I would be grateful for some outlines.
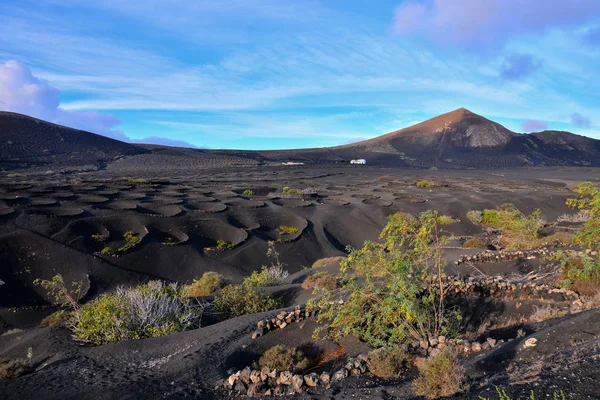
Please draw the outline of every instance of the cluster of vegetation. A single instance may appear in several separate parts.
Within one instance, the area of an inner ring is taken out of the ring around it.
[[[113,255],[127,252],[129,250],[141,242],[141,237],[136,233],[132,231],[128,231],[123,234],[123,239],[125,240],[125,244],[117,249],[112,249],[114,248],[108,246],[103,248],[100,253],[104,255]]]
[[[226,286],[230,284],[229,280],[222,275],[215,272],[210,271],[203,274],[201,278],[197,280],[195,279],[192,284],[186,286],[186,290],[188,295],[192,297],[207,296],[213,295]]]
[[[331,257],[320,259],[316,261],[312,264],[311,268],[321,268],[326,266],[329,265],[340,263],[346,258],[342,256],[337,256],[339,257]]]
[[[513,400],[513,398],[503,389],[496,387],[496,391],[498,396],[498,400]],[[567,400],[567,397],[563,390],[557,391],[559,392],[554,392],[552,396],[552,400]],[[528,398],[530,400],[536,400],[535,392],[532,389]],[[491,400],[490,398],[486,398],[479,395],[479,400]]]
[[[584,182],[577,187],[574,191],[578,194],[579,197],[567,199],[567,206],[578,209],[580,213],[585,215],[587,219],[582,228],[577,233],[574,240],[577,243],[592,248],[596,248],[600,243],[600,191],[590,182]]]
[[[104,344],[129,339],[138,339],[162,336],[199,327],[204,307],[199,303],[189,298],[183,288],[175,284],[166,284],[160,281],[152,281],[136,287],[118,287],[114,293],[106,293],[86,304],[80,305],[77,300],[80,294],[82,283],[73,281],[72,290],[68,288],[61,275],[56,275],[50,280],[36,280],[35,283],[46,289],[56,302],[66,308],[46,318],[43,323],[48,325],[63,323],[72,329],[77,339],[97,344]]]
[[[593,295],[600,290],[600,262],[599,257],[586,253],[580,255],[576,252],[559,250],[552,256],[546,258],[546,262],[554,262],[559,264],[561,268],[561,273],[559,285],[564,288],[572,289],[580,293]]]
[[[434,188],[439,186],[439,184],[433,181],[421,180],[416,183],[416,186],[422,188],[427,188],[429,189]]]
[[[320,271],[306,277],[302,284],[302,288],[308,290],[315,289],[329,291],[337,289],[337,281],[335,277],[328,273],[323,271]]]
[[[281,225],[280,227],[279,225],[278,231],[280,235],[293,235],[298,233],[299,232],[299,228],[293,226],[289,226]]]
[[[268,247],[267,256],[273,259],[271,266],[262,266],[261,271],[254,271],[251,275],[244,279],[243,284],[254,287],[277,286],[285,283],[285,279],[289,275],[288,271],[284,270],[284,265],[280,259],[280,255],[276,250],[275,245],[273,241],[268,241]]]
[[[29,361],[23,358],[0,358],[0,379],[13,379],[24,375],[33,372],[33,368],[31,364],[31,357],[29,357]]]
[[[98,234],[92,234],[92,239],[97,240],[95,241],[101,242],[105,241],[108,237],[106,234],[100,233],[96,233]]]
[[[126,181],[130,183],[146,183],[147,181],[147,179],[143,178],[128,178]]]
[[[390,379],[398,377],[401,373],[407,369],[407,366],[410,356],[404,348],[397,345],[379,348],[370,352],[367,359],[367,363],[369,367],[369,371],[376,376],[383,379]]]
[[[277,309],[283,306],[282,301],[269,295],[257,288],[247,284],[243,283],[239,285],[230,285],[226,286],[215,296],[214,305],[215,310],[223,315],[227,318],[231,318],[243,315],[268,311]]]
[[[464,241],[462,245],[463,248],[483,248],[487,246],[486,242],[481,238],[477,237],[473,237]]]
[[[352,249],[347,259],[342,262],[342,273],[351,275],[342,278],[343,284],[340,289],[323,295],[320,299],[309,302],[309,306],[320,306],[319,322],[325,322],[325,328],[315,330],[315,337],[325,330],[325,336],[336,340],[351,333],[374,347],[381,347],[435,338],[441,335],[454,336],[461,317],[459,312],[448,308],[446,302],[447,287],[444,283],[445,274],[443,268],[445,263],[442,257],[442,246],[447,242],[441,227],[454,221],[450,217],[442,216],[436,211],[426,211],[416,217],[403,213],[397,213],[391,216],[380,236],[384,243],[378,243],[367,241],[361,249]],[[339,298],[346,298],[343,303],[335,301]]]
[[[303,352],[295,348],[288,347],[283,345],[278,345],[273,347],[272,347],[263,353],[258,362],[258,366],[261,368],[267,367],[271,370],[301,372],[307,369],[311,364],[309,359],[305,356]]]
[[[160,281],[151,281],[146,284],[130,288],[120,287],[113,293],[104,294],[86,304],[81,306],[78,312],[74,313],[74,334],[78,339],[98,344],[103,344],[132,339],[140,339],[168,335],[190,329],[199,328],[204,306],[188,297],[186,292],[182,287],[175,284],[166,284]]]
[[[72,313],[65,309],[61,309],[49,315],[42,320],[39,325],[40,327],[57,326],[63,326],[68,327],[69,322],[72,317]]]
[[[247,190],[244,190],[242,194],[244,195],[242,196],[253,196],[254,194],[255,193],[251,190],[249,189],[245,189]]]
[[[413,383],[414,389],[416,394],[431,399],[437,399],[450,396],[465,390],[465,383],[466,379],[462,367],[458,361],[458,356],[456,352],[447,348],[438,354],[427,359],[417,365],[419,372],[419,376]]]
[[[503,247],[513,250],[520,250],[533,248],[544,243],[538,239],[550,240],[549,236],[544,238],[545,233],[544,230],[545,223],[542,219],[540,210],[537,209],[527,216],[511,204],[504,204],[496,209],[485,209],[482,211],[469,211],[467,214],[468,219],[475,224],[486,224],[498,229],[502,232],[501,243]]]
[[[217,243],[216,248],[219,250],[227,250],[232,249],[236,246],[232,243],[224,240],[217,240]]]
[[[283,186],[282,194],[287,195],[301,195],[303,194],[301,190],[297,189],[294,189],[287,186],[285,186],[284,188]]]

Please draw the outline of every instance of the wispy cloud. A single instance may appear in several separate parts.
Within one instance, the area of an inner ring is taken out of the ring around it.
[[[394,12],[393,29],[396,34],[415,34],[439,43],[460,45],[473,50],[485,51],[486,47],[504,44],[511,37],[545,30],[556,27],[568,27],[589,20],[600,10],[600,6],[596,0],[532,0],[524,2],[520,0],[430,0],[422,1],[408,0],[399,5]]]

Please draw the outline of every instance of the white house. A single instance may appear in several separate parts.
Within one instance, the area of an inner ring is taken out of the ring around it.
[[[351,159],[350,164],[359,164],[364,165],[366,164],[366,160],[364,159],[354,159],[356,160],[352,160]]]

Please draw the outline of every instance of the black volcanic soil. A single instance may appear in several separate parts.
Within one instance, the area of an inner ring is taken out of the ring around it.
[[[314,322],[296,325],[251,341],[250,336],[260,315],[244,316],[172,336],[93,347],[76,345],[65,329],[35,327],[52,309],[40,288],[33,285],[33,280],[61,273],[67,281],[90,279],[84,302],[121,284],[135,284],[156,278],[186,283],[208,271],[217,271],[237,282],[268,263],[266,241],[282,239],[275,245],[291,274],[288,285],[276,289],[286,294],[286,308],[306,301],[310,294],[299,285],[312,264],[320,258],[343,255],[346,245],[358,247],[366,240],[376,240],[389,215],[398,211],[416,213],[432,208],[462,220],[449,228],[457,237],[480,233],[483,229],[468,222],[466,212],[473,209],[491,208],[510,201],[526,213],[540,207],[543,217],[551,221],[566,213],[574,213],[564,205],[572,187],[582,181],[600,179],[600,170],[588,168],[537,168],[484,171],[435,171],[363,166],[256,166],[216,168],[201,173],[164,171],[153,164],[138,165],[133,176],[116,161],[106,170],[85,174],[19,177],[4,177],[0,183],[0,279],[6,283],[0,287],[0,333],[16,327],[24,331],[0,336],[0,356],[23,357],[31,346],[36,373],[9,381],[0,381],[0,398],[21,400],[27,398],[52,399],[222,398],[225,394],[212,390],[217,380],[255,360],[260,352],[274,343],[313,346],[330,352],[337,344],[310,340]],[[466,366],[477,387],[464,398],[491,397],[494,385],[505,386],[512,395],[528,396],[533,387],[541,398],[558,386],[579,400],[600,395],[600,386],[593,381],[600,370],[597,347],[584,347],[599,341],[600,313],[593,311],[527,329],[541,341],[534,351],[508,347],[467,357]],[[382,382],[365,376],[305,396],[309,398],[411,398],[408,382]],[[557,369],[543,370],[538,382],[514,386],[504,372],[508,368],[525,368],[543,358],[556,360]],[[104,246],[119,247],[127,230],[142,236],[142,243],[118,257],[96,255]],[[314,188],[315,194],[302,199],[281,197],[283,186],[298,189]],[[524,267],[515,263],[485,265],[490,273],[508,274]],[[364,351],[361,344],[348,338],[347,355]],[[415,183],[423,178],[441,184],[433,189],[417,188]],[[212,250],[218,240],[230,241],[236,247],[223,251]],[[282,237],[279,226],[292,226],[300,229],[296,235]],[[447,249],[448,261],[454,261],[463,250]],[[107,235],[106,241],[98,242],[92,235]],[[243,196],[245,190],[254,190],[254,196]]]

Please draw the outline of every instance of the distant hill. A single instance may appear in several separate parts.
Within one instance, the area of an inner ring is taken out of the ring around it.
[[[122,156],[140,154],[148,151],[139,147],[103,136],[51,123],[20,114],[8,112],[0,112],[0,164],[2,168],[39,167],[52,165],[53,167],[70,166],[99,165],[113,160]]]
[[[213,150],[180,148],[155,145],[133,145],[90,133],[53,124],[19,114],[0,112],[0,165],[4,168],[40,166],[54,164],[74,166],[91,164],[102,165],[120,159],[118,163],[113,163],[114,170],[132,174],[138,171],[182,171],[195,169],[291,162],[316,163],[347,163],[352,159],[366,159],[368,165],[381,165],[420,168],[490,168],[569,165],[574,166],[600,166],[600,141],[563,131],[547,131],[525,134],[513,132],[497,123],[462,108],[414,125],[368,140],[336,147],[290,150]]]
[[[265,160],[286,160],[312,162],[340,162],[363,157],[369,165],[392,165],[425,168],[433,167],[454,168],[487,168],[552,165],[600,166],[600,141],[568,132],[554,131],[546,131],[529,134],[515,133],[495,122],[489,120],[466,109],[462,108],[433,118],[413,126],[395,131],[372,139],[346,145],[328,148],[281,151],[262,151],[257,153]]]

